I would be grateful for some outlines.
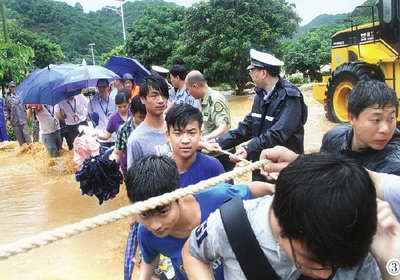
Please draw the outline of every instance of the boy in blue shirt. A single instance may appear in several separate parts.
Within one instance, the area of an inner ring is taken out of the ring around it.
[[[170,109],[166,115],[167,133],[168,140],[173,152],[172,157],[176,163],[180,176],[179,187],[185,187],[189,185],[195,184],[202,180],[205,180],[219,175],[225,172],[221,163],[213,157],[198,152],[201,139],[201,129],[203,122],[202,114],[199,109],[187,104],[175,104]]]
[[[172,157],[176,164],[179,180],[175,187],[185,187],[219,175],[224,172],[224,168],[218,160],[210,156],[198,152],[201,138],[201,129],[203,121],[201,112],[196,108],[187,104],[177,104],[172,106],[166,115],[167,133],[168,141],[172,149]],[[134,227],[132,226],[129,236],[126,253],[125,274],[125,279],[130,279],[132,268],[131,262],[134,255]],[[144,242],[141,239],[141,250],[145,261],[141,265],[141,271],[151,272],[158,262],[158,257],[152,265],[145,262],[153,257],[146,258],[146,249],[144,244],[151,243],[155,240]],[[230,195],[226,196],[226,186],[223,192],[214,194],[219,197],[217,205],[210,204],[209,210],[203,212],[205,218],[221,204],[226,198],[237,195],[236,191],[230,192],[227,190]],[[261,195],[265,194],[264,188],[270,188],[270,185],[266,185],[262,183],[254,183],[254,192],[258,191],[257,195]],[[162,178],[153,177],[154,173],[145,175],[146,181],[152,179],[157,180]],[[151,234],[141,226],[139,236]],[[164,255],[170,256],[169,252],[157,249],[157,257],[160,253]],[[177,242],[179,248],[184,245],[184,240],[173,240]],[[126,180],[127,189],[134,188],[134,185],[129,185],[128,180]],[[243,197],[246,197],[247,193],[242,191]],[[177,268],[179,267],[173,266],[177,275]],[[139,279],[151,279],[147,276]],[[135,168],[133,168],[130,173],[135,173]],[[141,272],[141,275],[147,275],[147,273]],[[146,199],[155,195],[149,195]],[[180,259],[180,248],[179,250],[179,261]],[[138,163],[139,168],[143,168]],[[138,201],[136,197],[133,201]],[[186,279],[181,277],[176,279]],[[170,246],[167,243],[166,247]],[[166,190],[163,192],[170,192]]]
[[[201,138],[201,129],[203,121],[201,112],[196,108],[187,104],[172,105],[166,116],[167,132],[168,141],[172,149],[172,157],[175,161],[179,172],[179,187],[185,187],[219,175],[223,173],[224,169],[220,162],[214,158],[198,152]],[[128,239],[125,256],[125,280],[130,280],[133,269],[132,262],[135,252],[136,226],[132,224]]]
[[[193,229],[203,221],[222,204],[231,197],[240,197],[244,199],[249,199],[267,194],[272,193],[272,186],[266,183],[253,182],[245,186],[234,186],[224,183],[202,192],[179,199],[167,205],[141,213],[137,218],[140,224],[139,229],[139,244],[141,249],[143,260],[140,266],[140,280],[150,280],[154,270],[157,266],[160,254],[170,257],[174,268],[177,280],[187,279],[182,267],[181,249]],[[126,179],[126,186],[129,199],[133,203],[171,192],[177,189],[180,179],[177,167],[174,161],[166,156],[149,156],[139,161],[134,167],[129,169]],[[222,270],[216,269],[216,279],[222,279]]]

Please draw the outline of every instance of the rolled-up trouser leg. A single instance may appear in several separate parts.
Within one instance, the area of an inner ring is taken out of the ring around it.
[[[25,143],[29,144],[33,142],[32,141],[30,130],[28,124],[24,124],[23,126],[22,124],[22,131],[25,142]]]
[[[39,142],[39,123],[35,118],[32,122],[32,130],[33,142]]]
[[[18,125],[12,126],[12,127],[16,138],[19,144],[19,145],[23,145],[25,142],[24,134],[23,133],[22,126]]]
[[[56,130],[58,131],[48,134],[42,134],[42,139],[43,143],[46,147],[47,150],[51,157],[57,157],[60,155],[61,141],[61,135],[59,130]]]

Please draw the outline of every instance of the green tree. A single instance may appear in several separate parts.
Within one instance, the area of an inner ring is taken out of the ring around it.
[[[0,42],[0,79],[3,85],[8,81],[13,80],[17,82],[21,81],[29,71],[32,65],[31,63],[34,57],[34,52],[32,48],[23,45],[19,43],[6,42]]]
[[[112,56],[127,56],[127,54],[124,45],[121,45],[114,48],[110,51],[102,54],[100,60],[101,60],[101,64],[105,64]]]
[[[339,31],[347,29],[351,26],[349,21],[340,21],[332,23],[326,24],[312,29],[296,38],[292,40],[287,40],[282,42],[281,54],[285,62],[285,71],[290,74],[298,71],[308,76],[313,80],[320,80],[320,66],[331,63],[331,38],[333,34]],[[352,19],[353,25],[367,23],[372,21],[372,9],[363,7],[355,10]],[[362,6],[373,6],[375,1],[376,0],[368,0]],[[346,14],[349,19],[351,14]],[[377,15],[375,13],[375,19],[377,19]]]
[[[183,21],[185,13],[185,8],[170,4],[160,6],[156,9],[149,9],[145,10],[144,15],[139,19],[135,23],[129,31],[126,49],[128,55],[137,59],[146,66],[149,66],[153,64],[165,65],[173,50],[177,48],[180,36],[184,29]]]
[[[9,24],[10,36],[11,40],[16,43],[20,43],[26,46],[30,46],[34,51],[35,57],[33,63],[33,65],[39,68],[43,68],[50,64],[55,64],[62,63],[64,59],[64,55],[60,46],[57,44],[51,42],[47,39],[40,36],[28,30],[18,27],[14,21]]]
[[[304,34],[296,40],[290,41],[283,43],[282,52],[284,53],[283,58],[285,62],[285,71],[290,74],[299,71],[306,75],[310,76],[311,79],[318,80],[319,76],[318,72],[321,65],[329,64],[331,59],[331,36],[337,31],[346,28],[342,25],[329,25],[316,28]]]
[[[95,53],[96,59],[99,62],[100,55],[111,50],[117,46],[123,44],[122,27],[121,18],[117,11],[104,8],[95,12],[85,13],[81,5],[78,3],[73,7],[62,1],[46,0],[4,0],[7,11],[8,18],[16,20],[23,29],[29,30],[54,43],[59,44],[65,55],[65,60],[69,62],[80,63],[84,57],[87,61],[91,61],[91,55],[88,49],[88,43],[96,43]],[[138,0],[136,1],[128,1],[124,6],[124,11],[126,26],[128,28],[134,25],[137,20],[141,18],[146,9],[151,9],[156,10],[161,6],[177,6],[174,4],[165,2],[161,0]]]
[[[180,56],[193,68],[203,71],[208,80],[212,84],[224,82],[236,86],[239,94],[243,92],[245,85],[249,79],[246,67],[249,63],[249,49],[253,48],[271,53],[277,53],[280,39],[292,36],[296,29],[299,19],[292,6],[283,0],[253,0],[233,1],[213,0],[209,2],[200,2],[188,10],[184,25],[186,29],[182,41],[175,53]]]
[[[48,41],[49,40],[43,39],[37,39],[32,46],[34,50],[35,56],[34,62],[33,62],[36,67],[41,68],[45,67],[50,64],[57,64],[62,63],[64,59],[64,55],[59,45]]]

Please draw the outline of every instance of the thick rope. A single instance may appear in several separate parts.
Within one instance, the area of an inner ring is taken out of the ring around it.
[[[211,187],[219,183],[229,180],[260,168],[268,163],[268,161],[262,160],[245,166],[209,179],[187,187],[178,189],[170,193],[167,193],[157,197],[153,197],[145,201],[135,203],[132,205],[123,207],[119,209],[87,219],[81,221],[73,224],[63,226],[49,231],[45,231],[35,236],[17,241],[0,247],[0,260],[5,260],[12,256],[27,252],[35,248],[41,247],[63,239],[65,239],[96,228],[105,225],[109,224],[129,216],[153,209],[159,206],[165,205],[185,196],[190,195]]]

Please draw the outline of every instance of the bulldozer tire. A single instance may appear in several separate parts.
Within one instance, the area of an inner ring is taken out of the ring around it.
[[[336,68],[328,85],[326,96],[326,115],[329,121],[338,123],[349,122],[347,107],[349,93],[358,82],[364,80],[369,80],[373,79],[380,80],[384,79],[378,70],[364,63],[346,63]]]

